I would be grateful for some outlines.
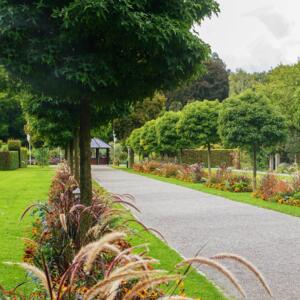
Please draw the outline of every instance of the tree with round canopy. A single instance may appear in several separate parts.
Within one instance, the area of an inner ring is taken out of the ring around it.
[[[80,106],[80,150],[81,156],[80,173],[81,203],[91,205],[92,191],[90,156],[90,142],[91,114],[93,105],[101,106],[103,111],[114,103],[125,103],[142,99],[153,94],[156,89],[166,90],[174,88],[177,84],[186,80],[196,73],[201,73],[205,61],[209,52],[209,47],[192,32],[191,28],[206,17],[218,12],[218,5],[214,0],[164,1],[143,0],[139,1],[90,0],[86,1],[75,0],[63,1],[51,0],[47,1],[35,0],[28,1],[20,0],[5,0],[0,3],[0,62],[15,76],[31,84],[34,93],[39,92],[48,96],[70,100]]]
[[[232,97],[224,101],[219,118],[219,133],[224,144],[230,147],[240,147],[251,153],[253,160],[253,190],[256,190],[257,182],[257,154],[265,147],[270,147],[275,146],[285,141],[287,134],[287,128],[284,117],[279,113],[275,107],[271,105],[270,100],[262,94],[253,92],[249,90],[237,96]]]
[[[196,101],[186,105],[182,111],[180,119],[177,126],[178,133],[182,139],[182,143],[187,147],[191,147],[195,148],[201,146],[207,147],[208,152],[207,158],[208,156],[207,164],[209,172],[209,179],[211,176],[211,150],[212,144],[218,143],[220,139],[218,132],[218,118],[221,105],[218,101],[210,101],[206,100],[204,101]]]
[[[156,120],[156,130],[158,149],[159,153],[163,156],[165,155],[173,157],[178,155],[178,152],[181,148],[181,138],[178,134],[177,129],[177,124],[180,119],[181,112],[175,112],[171,111],[167,112]]]
[[[146,122],[144,126],[142,127],[141,138],[140,136],[141,141],[141,145],[145,154],[149,156],[150,156],[154,153],[157,153],[158,149],[157,135],[156,126],[156,120],[152,120],[147,122]]]
[[[128,146],[133,150],[133,154],[132,154],[134,157],[134,153],[137,153],[139,156],[144,155],[143,148],[141,144],[141,136],[143,128],[136,128],[138,129],[134,129],[129,137],[126,142],[127,146]]]

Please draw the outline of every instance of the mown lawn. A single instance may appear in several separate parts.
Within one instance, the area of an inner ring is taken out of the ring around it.
[[[252,193],[239,193],[229,192],[223,191],[208,187],[203,184],[195,183],[189,183],[173,178],[167,178],[155,175],[149,174],[140,173],[135,171],[131,169],[128,169],[124,167],[118,167],[118,169],[131,173],[136,174],[169,183],[185,187],[203,192],[214,195],[220,196],[226,198],[230,200],[244,203],[252,205],[263,208],[272,210],[293,216],[300,217],[300,207],[297,207],[270,202],[252,196]]]
[[[26,281],[25,272],[17,267],[4,265],[3,262],[18,262],[22,261],[24,246],[22,237],[30,235],[32,219],[28,215],[21,223],[19,220],[22,213],[26,207],[38,201],[46,201],[51,179],[54,174],[54,168],[47,167],[43,168],[35,167],[29,167],[12,171],[0,171],[0,258],[0,284],[7,289],[11,289],[20,283]],[[24,285],[21,289],[27,288]]]

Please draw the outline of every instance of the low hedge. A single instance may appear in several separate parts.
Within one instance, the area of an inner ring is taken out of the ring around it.
[[[28,164],[28,149],[24,147],[23,146],[20,150],[20,156],[21,164],[21,168],[26,168]]]
[[[0,153],[0,170],[14,170],[19,168],[19,155],[18,151],[3,151],[1,152]]]
[[[239,169],[240,167],[239,151],[236,149],[214,149],[210,152],[212,152],[211,157],[211,163],[212,167],[219,167],[225,164],[229,167],[234,167]],[[192,164],[199,163],[203,164],[207,167],[207,157],[208,153],[207,150],[195,149],[187,149],[182,151],[182,163],[191,165]]]

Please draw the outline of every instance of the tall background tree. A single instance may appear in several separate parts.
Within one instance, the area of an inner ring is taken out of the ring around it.
[[[187,84],[172,91],[166,92],[167,98],[167,108],[171,110],[179,110],[185,105],[189,102],[196,100],[213,100],[217,99],[221,101],[227,98],[229,94],[229,72],[227,69],[225,64],[218,55],[217,53],[213,53],[209,59],[205,64],[206,70],[204,75],[200,75],[197,79],[192,81]]]
[[[165,111],[166,97],[161,93],[157,93],[152,97],[148,97],[142,101],[132,104],[128,112],[124,112],[122,116],[113,120],[113,128],[117,138],[120,140],[126,139],[134,129],[142,127],[146,122],[157,118],[161,114]]]
[[[257,176],[257,154],[265,147],[272,147],[284,142],[287,135],[287,129],[285,119],[271,103],[269,99],[263,95],[249,90],[243,93],[238,96],[234,96],[224,101],[222,109],[219,116],[219,132],[224,144],[230,147],[239,147],[246,150],[252,155],[253,167],[253,190],[256,190]]]
[[[25,121],[21,105],[21,100],[28,96],[25,91],[21,89],[18,83],[13,81],[8,75],[6,71],[3,66],[0,66],[0,140],[6,140],[10,138],[20,139],[24,142],[26,139],[25,133],[24,131]]]
[[[249,73],[243,70],[244,69],[239,69],[235,72],[231,72],[229,78],[229,95],[232,96],[237,95],[243,92],[248,89],[255,89],[258,84],[263,84],[266,80],[266,72],[264,72],[258,73],[260,72]]]

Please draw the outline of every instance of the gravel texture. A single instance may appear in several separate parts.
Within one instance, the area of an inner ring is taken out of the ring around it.
[[[300,218],[290,216],[245,204],[231,201],[226,199],[167,183],[107,167],[93,167],[93,178],[109,191],[120,194],[129,193],[135,197],[137,205],[141,211],[137,216],[145,225],[156,229],[164,235],[170,246],[174,248],[184,257],[193,257],[202,246],[206,245],[200,254],[208,257],[218,253],[235,253],[249,260],[264,274],[274,294],[273,299],[290,300],[300,300]],[[257,300],[266,299],[271,299],[259,285],[257,279],[244,268],[235,263],[225,262],[226,266],[234,273],[245,290],[249,299]],[[200,270],[216,283],[231,298],[241,298],[229,281],[221,275],[205,267],[200,266]]]

